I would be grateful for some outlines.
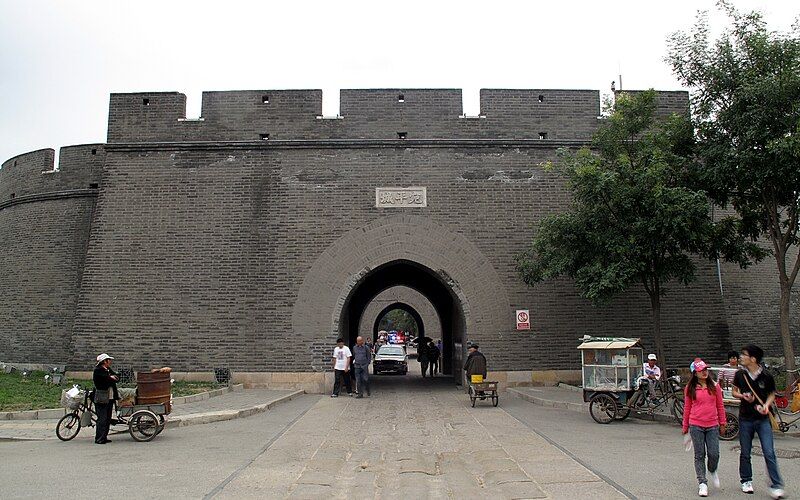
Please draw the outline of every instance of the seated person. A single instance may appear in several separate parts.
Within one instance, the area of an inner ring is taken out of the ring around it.
[[[730,389],[735,375],[740,368],[738,364],[738,360],[739,356],[738,352],[734,350],[729,352],[727,356],[729,362],[725,364],[720,372],[720,383],[724,389]]]
[[[657,364],[657,356],[652,353],[648,355],[648,360],[643,366],[643,371],[644,375],[639,379],[641,385],[642,380],[648,380],[648,394],[652,402],[657,401],[656,388],[661,377],[661,371]]]

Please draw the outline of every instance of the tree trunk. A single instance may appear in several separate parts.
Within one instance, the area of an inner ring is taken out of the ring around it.
[[[785,368],[787,371],[787,388],[792,381],[798,379],[798,374],[796,371],[795,355],[790,332],[790,321],[791,287],[787,280],[781,279],[781,286],[780,309],[780,331],[785,361]]]
[[[650,295],[654,339],[656,350],[656,354],[658,358],[658,364],[666,371],[666,362],[665,351],[661,334],[660,311],[660,295],[659,284],[655,283]]]

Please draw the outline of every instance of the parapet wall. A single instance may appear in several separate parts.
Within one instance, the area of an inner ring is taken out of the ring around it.
[[[5,161],[0,169],[0,206],[11,200],[19,200],[27,196],[81,189],[97,188],[102,174],[102,166],[105,160],[105,144],[85,144],[60,148],[58,171],[54,169],[55,150],[51,149],[43,149],[22,154]]]
[[[186,96],[177,92],[111,94],[108,133],[108,143],[222,141],[364,139],[386,140],[397,139],[490,139],[590,140],[599,125],[600,94],[597,90],[509,89],[481,89],[479,116],[464,116],[461,89],[345,89],[340,92],[340,117],[322,117],[322,90],[263,90],[204,92],[200,119],[186,119]],[[684,113],[688,111],[688,92],[660,92],[664,96],[660,110]]]

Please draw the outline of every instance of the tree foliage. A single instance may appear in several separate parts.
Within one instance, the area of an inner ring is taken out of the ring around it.
[[[755,248],[737,238],[732,223],[715,225],[710,216],[711,207],[705,192],[690,189],[684,185],[687,167],[693,148],[692,128],[687,116],[676,115],[656,120],[656,95],[653,90],[640,93],[619,95],[606,122],[595,135],[592,147],[573,152],[562,150],[556,165],[566,176],[573,198],[572,210],[543,220],[529,250],[517,258],[518,268],[524,281],[530,285],[562,275],[572,278],[581,294],[596,304],[602,304],[634,285],[642,285],[651,299],[654,339],[660,360],[665,361],[660,331],[660,300],[665,292],[664,284],[672,281],[687,284],[695,278],[696,268],[693,255],[700,254],[715,258],[719,253],[744,265]]]
[[[681,81],[692,89],[693,119],[697,137],[698,161],[693,164],[692,176],[717,204],[734,208],[740,217],[739,226],[743,234],[754,240],[762,236],[769,240],[776,260],[781,291],[781,336],[788,368],[794,368],[794,353],[789,330],[789,309],[791,289],[800,269],[800,256],[791,258],[793,248],[798,246],[798,217],[800,210],[800,20],[788,34],[770,31],[759,12],[739,13],[728,1],[719,1],[718,5],[728,16],[731,26],[719,37],[711,42],[706,13],[700,13],[694,28],[687,32],[677,32],[670,37],[668,61]]]

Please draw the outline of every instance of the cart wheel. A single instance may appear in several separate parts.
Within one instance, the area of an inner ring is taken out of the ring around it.
[[[625,420],[629,416],[631,412],[631,408],[617,401],[617,412],[615,418],[616,420],[621,421]]]
[[[63,441],[68,441],[74,438],[79,433],[81,426],[80,419],[76,413],[68,413],[57,422],[56,433],[58,438]]]
[[[166,424],[165,423],[165,419],[164,415],[158,415],[159,421],[159,426],[157,430],[157,435],[161,433],[164,429]]]
[[[158,430],[160,426],[158,418],[154,413],[148,410],[140,410],[133,413],[129,421],[129,432],[135,441],[144,442],[152,440],[160,431]]]
[[[674,418],[679,424],[683,424],[684,405],[684,401],[682,397],[678,398],[676,397],[673,401],[673,403],[671,408],[671,412]]]
[[[597,422],[603,424],[607,424],[615,419],[617,412],[617,401],[608,394],[601,393],[592,397],[589,407],[590,413],[593,419]]]
[[[499,403],[499,395],[496,394],[492,396],[492,402],[494,407],[497,407]]]
[[[726,417],[727,423],[725,432],[720,434],[720,439],[728,441],[733,440],[737,438],[739,433],[739,421],[737,416],[730,411],[726,411]]]

